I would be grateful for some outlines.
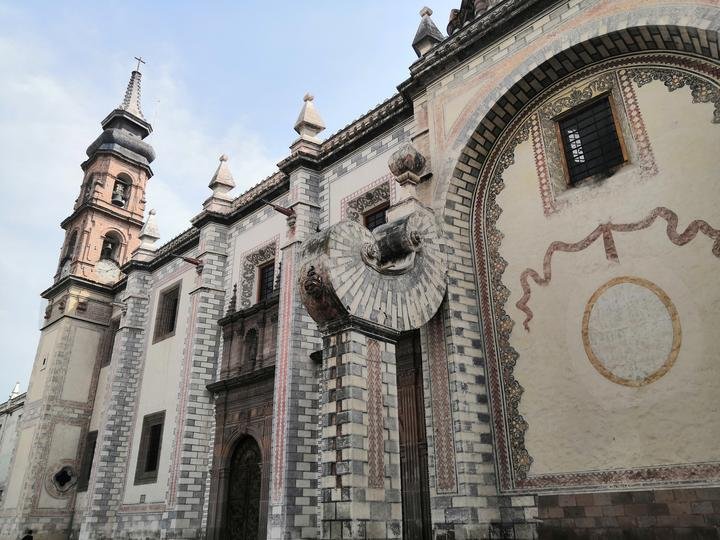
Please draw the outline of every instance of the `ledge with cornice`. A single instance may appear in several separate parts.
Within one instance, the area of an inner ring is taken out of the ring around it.
[[[252,385],[270,378],[274,377],[275,369],[275,365],[271,365],[248,373],[236,375],[228,378],[222,379],[206,385],[207,390],[216,394],[222,393],[232,389]]]
[[[62,278],[48,288],[41,292],[41,297],[49,300],[58,296],[58,294],[74,285],[100,293],[103,293],[112,296],[117,285],[107,285],[85,278],[70,274]]]
[[[422,92],[430,83],[453,70],[465,60],[543,12],[562,2],[560,0],[503,0],[441,42],[410,66],[411,77],[398,86],[400,93],[412,98]]]
[[[119,212],[122,217],[122,219],[141,228],[143,225],[143,220],[133,217],[133,213],[131,211],[121,208],[114,207],[111,209],[92,201],[88,202],[83,202],[81,205],[74,209],[72,213],[61,222],[60,226],[64,229],[81,213],[88,209],[91,209],[104,214],[117,220]]]

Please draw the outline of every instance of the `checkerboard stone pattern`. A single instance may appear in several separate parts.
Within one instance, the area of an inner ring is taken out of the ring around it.
[[[110,538],[114,537],[117,512],[121,503],[130,459],[130,444],[135,418],[135,407],[144,361],[144,351],[145,330],[148,326],[149,300],[148,295],[151,285],[151,274],[143,270],[135,270],[128,275],[126,289],[118,300],[123,301],[127,309],[121,320],[114,347],[107,395],[103,408],[103,427],[98,434],[94,469],[87,491],[88,506],[83,517],[79,536],[80,540],[90,540]]]
[[[316,376],[317,367],[309,355],[322,347],[317,327],[304,308],[295,284],[301,241],[314,232],[320,219],[318,203],[319,181],[315,172],[301,167],[290,173],[291,192],[295,195],[289,204],[295,211],[295,220],[289,222],[286,239],[281,242],[282,264],[281,268],[277,355],[275,377],[275,396],[273,416],[273,439],[267,538],[275,540],[290,538],[317,538],[319,529],[317,520],[318,510],[317,450],[318,442],[318,380]]]
[[[349,327],[323,338],[323,373],[324,389],[321,406],[321,470],[320,474],[322,539],[348,539],[352,538],[373,539],[402,538],[402,512],[397,389],[394,342],[374,335],[369,337],[357,328]]]
[[[176,447],[175,460],[171,466],[167,507],[163,515],[162,527],[166,532],[165,538],[200,538],[203,533],[203,520],[206,516],[206,506],[209,472],[213,450],[214,420],[214,400],[206,385],[213,382],[220,356],[218,349],[221,341],[219,320],[224,314],[224,288],[228,240],[227,226],[211,223],[201,228],[199,257],[204,263],[198,286],[190,291],[191,302],[195,308],[196,318],[192,323],[196,328],[190,347],[189,362],[183,366],[182,378],[174,437]]]

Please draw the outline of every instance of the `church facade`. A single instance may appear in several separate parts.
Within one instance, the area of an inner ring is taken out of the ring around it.
[[[457,539],[504,538],[720,538],[720,344],[716,335],[720,322],[720,184],[716,170],[720,142],[720,4],[715,0],[463,0],[443,34],[425,8],[412,45],[419,57],[393,96],[335,134],[323,138],[324,123],[309,94],[294,127],[298,135],[276,173],[236,196],[228,157],[223,154],[210,182],[211,193],[188,230],[160,246],[154,210],[146,211],[145,190],[156,154],[145,139],[153,130],[140,108],[140,72],[133,71],[123,102],[102,121],[102,132],[86,151],[80,194],[62,226],[66,234],[53,284],[42,294],[49,302],[0,504],[0,539],[15,540],[190,538],[226,539],[351,538]]]

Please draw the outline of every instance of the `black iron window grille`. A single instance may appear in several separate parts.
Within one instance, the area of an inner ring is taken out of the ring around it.
[[[382,208],[374,210],[366,214],[364,218],[365,226],[371,231],[380,226],[387,223],[387,207],[382,207]]]
[[[272,294],[274,286],[274,260],[259,268],[258,301],[263,301],[270,297]]]
[[[621,164],[625,161],[620,138],[609,98],[604,97],[572,111],[559,120],[559,127],[570,184],[575,184],[589,177],[597,175],[607,176],[611,173],[613,168]]]

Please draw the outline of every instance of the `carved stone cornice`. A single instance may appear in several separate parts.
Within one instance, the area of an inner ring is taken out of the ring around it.
[[[237,375],[226,379],[222,379],[206,385],[207,390],[216,394],[235,388],[251,385],[264,380],[274,377],[275,365],[271,365],[245,374]]]
[[[409,96],[413,96],[420,92],[433,80],[454,69],[461,63],[496,39],[510,32],[542,11],[560,3],[560,0],[503,0],[458,30],[451,36],[436,46],[410,66],[411,77],[398,86],[400,92]]]

